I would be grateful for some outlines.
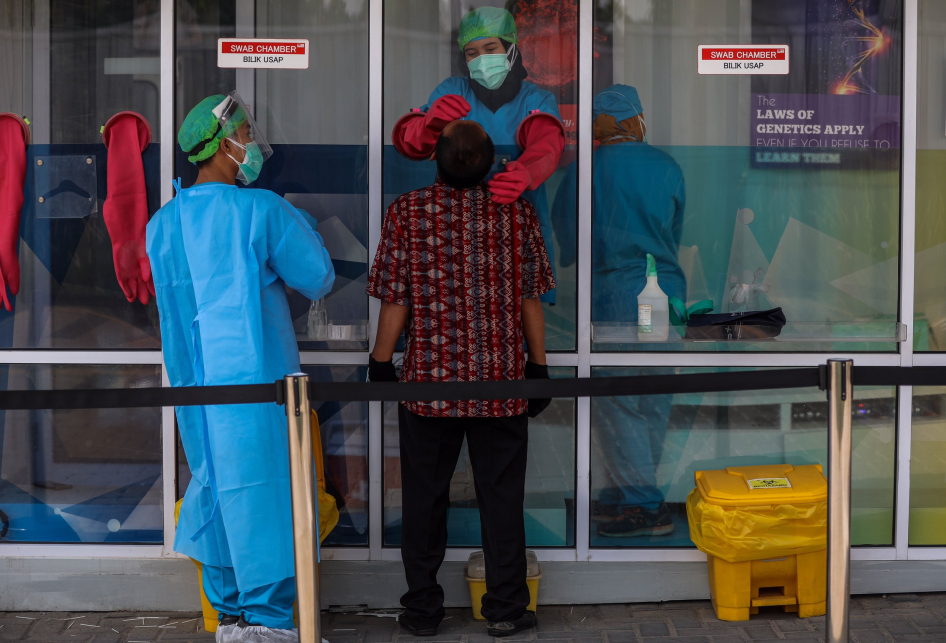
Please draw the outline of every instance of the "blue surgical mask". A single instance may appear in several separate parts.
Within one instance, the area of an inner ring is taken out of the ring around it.
[[[488,89],[493,90],[501,86],[504,81],[517,57],[517,51],[514,44],[507,54],[484,54],[468,62],[470,77]]]
[[[252,141],[245,145],[245,146],[231,139],[227,139],[232,143],[245,151],[244,159],[241,163],[228,154],[231,159],[238,164],[239,168],[237,178],[245,185],[252,183],[258,178],[264,161],[262,154],[257,144]]]

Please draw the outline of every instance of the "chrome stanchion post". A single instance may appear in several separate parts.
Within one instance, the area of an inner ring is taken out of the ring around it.
[[[851,487],[852,431],[852,382],[853,360],[828,360],[828,379],[828,494],[827,587],[826,625],[825,643],[848,643],[849,639],[850,565]]]
[[[312,443],[310,402],[308,396],[308,376],[302,372],[285,376],[285,400],[288,423],[292,513],[300,643],[321,643],[320,604],[318,577],[317,538],[317,504]]]

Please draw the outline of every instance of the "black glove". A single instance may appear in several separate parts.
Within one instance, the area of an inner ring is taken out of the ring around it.
[[[527,360],[525,368],[525,379],[549,379],[549,371],[547,365],[540,365]],[[551,404],[551,398],[541,398],[537,399],[528,399],[528,417],[535,418]]]
[[[393,361],[379,362],[369,355],[368,378],[368,382],[398,382],[399,380]]]

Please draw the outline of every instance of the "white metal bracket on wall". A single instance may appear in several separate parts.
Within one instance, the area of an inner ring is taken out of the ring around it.
[[[914,307],[915,283],[917,109],[919,34],[919,0],[905,0],[902,43],[903,51],[903,83],[901,148],[902,160],[901,166],[900,239],[900,320],[906,324],[906,341],[900,344],[901,367],[914,367]],[[896,482],[895,489],[894,544],[898,559],[905,560],[909,558],[908,543],[910,503],[910,456],[912,445],[912,430],[913,386],[904,386],[898,390]]]

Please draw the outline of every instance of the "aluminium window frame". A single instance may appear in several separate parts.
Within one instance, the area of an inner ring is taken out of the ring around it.
[[[900,320],[906,321],[907,339],[896,353],[599,353],[591,351],[591,261],[592,145],[590,113],[593,95],[593,21],[595,0],[579,0],[578,109],[578,248],[577,339],[575,352],[549,353],[549,365],[575,367],[578,377],[588,377],[597,366],[756,367],[815,366],[831,358],[853,358],[856,365],[891,366],[946,366],[946,353],[913,353],[913,333],[916,209],[916,176],[918,56],[918,0],[904,0],[900,229]],[[591,407],[589,398],[577,399],[576,454],[576,523],[574,547],[537,549],[541,561],[631,562],[691,562],[705,560],[705,555],[692,548],[590,548],[590,483]],[[173,551],[176,462],[176,438],[172,408],[165,408],[163,418],[164,545],[94,544],[3,544],[0,556],[67,558],[183,558]],[[368,234],[370,259],[380,239],[383,210],[383,23],[384,0],[368,0],[369,63],[368,146]],[[946,560],[946,547],[912,547],[908,546],[912,387],[899,387],[897,411],[894,533],[892,546],[853,548],[853,561]],[[327,547],[322,549],[323,560],[378,561],[400,560],[400,549],[383,546],[383,425],[381,402],[368,404],[369,536],[368,547]],[[161,138],[160,169],[162,204],[172,199],[174,171],[174,52],[175,0],[161,0]],[[168,386],[161,351],[82,351],[0,350],[0,364],[161,364],[163,385]],[[302,351],[301,362],[306,365],[365,365],[371,346],[366,351]],[[368,338],[375,336],[379,302],[369,298]],[[473,548],[448,548],[446,561],[465,561]],[[35,0],[38,18],[47,15],[45,49],[48,64],[48,0]],[[43,37],[34,33],[34,64],[42,59]],[[253,78],[239,78],[237,83],[252,94]],[[252,0],[240,0],[241,15],[251,14]],[[34,76],[34,97],[44,84]],[[39,115],[43,102],[34,103],[34,114]]]

